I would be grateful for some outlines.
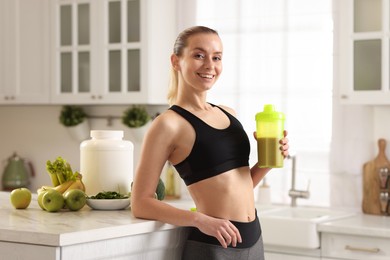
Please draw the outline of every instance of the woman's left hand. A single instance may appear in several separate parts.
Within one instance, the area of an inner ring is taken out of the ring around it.
[[[283,138],[278,142],[281,144],[280,149],[282,153],[285,159],[289,154],[289,150],[288,152],[289,148],[289,141],[287,137],[288,133],[285,129],[283,133],[284,137],[285,138]]]

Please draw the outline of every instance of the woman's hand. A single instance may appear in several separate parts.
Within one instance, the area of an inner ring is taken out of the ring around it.
[[[282,155],[284,156],[285,159],[289,154],[289,150],[288,152],[289,148],[289,141],[287,137],[288,133],[285,129],[283,133],[284,137],[285,138],[283,138],[278,142],[281,144],[280,149],[282,151]]]
[[[200,215],[199,216],[198,225],[196,225],[199,230],[205,234],[216,237],[222,246],[222,247],[227,248],[230,244],[234,247],[236,247],[237,243],[241,243],[242,239],[238,229],[228,220],[220,219],[208,216],[202,213],[196,213]]]

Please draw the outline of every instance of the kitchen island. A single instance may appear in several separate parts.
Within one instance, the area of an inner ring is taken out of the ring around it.
[[[155,221],[138,219],[133,217],[129,208],[115,211],[105,211],[93,210],[86,206],[80,211],[65,211],[50,213],[42,210],[37,203],[37,195],[33,193],[33,198],[29,208],[22,210],[14,209],[9,200],[9,192],[0,192],[0,259],[38,259],[42,260],[91,259],[180,259],[181,250],[187,234],[187,229]]]

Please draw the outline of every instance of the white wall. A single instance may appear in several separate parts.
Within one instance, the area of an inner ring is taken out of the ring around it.
[[[387,141],[386,154],[390,159],[390,106],[370,106],[348,105],[345,106],[335,105],[333,114],[335,123],[333,127],[332,148],[330,165],[332,174],[330,180],[331,197],[330,200],[332,206],[341,207],[346,207],[361,208],[363,183],[363,164],[372,160],[378,155],[378,139],[383,138]]]

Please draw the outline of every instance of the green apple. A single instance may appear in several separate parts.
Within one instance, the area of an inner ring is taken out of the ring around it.
[[[85,206],[86,202],[86,195],[82,190],[78,189],[73,189],[66,191],[63,196],[65,200],[65,206],[66,204],[67,208],[73,211],[75,211],[79,210]]]
[[[30,190],[26,188],[19,188],[12,190],[10,194],[10,200],[12,205],[17,209],[24,209],[28,207],[31,201],[32,196]]]
[[[63,194],[58,191],[53,189],[49,189],[51,190],[46,191],[43,196],[42,199],[42,204],[46,211],[51,212],[56,212],[63,208],[64,204],[64,199]]]
[[[42,190],[44,191],[40,191],[38,194],[37,200],[38,204],[39,205],[41,209],[46,210],[43,205],[43,195],[48,191],[46,190]]]

